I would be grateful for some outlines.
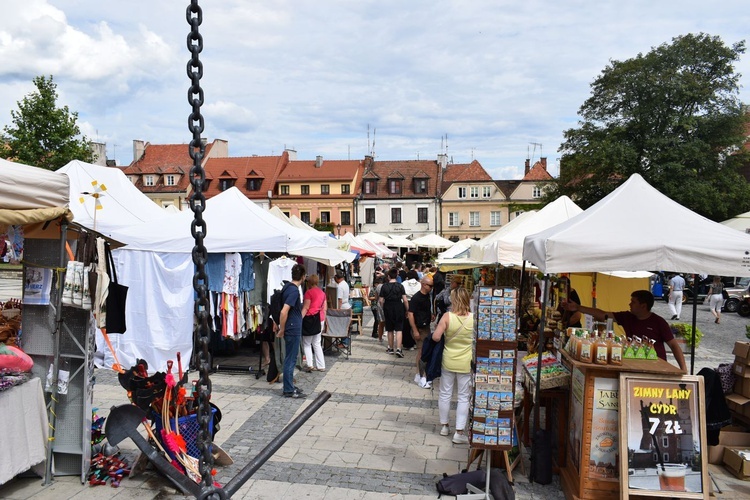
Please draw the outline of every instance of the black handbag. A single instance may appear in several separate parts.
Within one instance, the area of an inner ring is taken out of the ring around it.
[[[107,256],[107,269],[110,276],[110,280],[106,302],[106,319],[105,328],[107,333],[125,333],[126,329],[126,317],[125,315],[128,287],[118,283],[116,271],[111,251],[108,245],[104,248]]]
[[[307,315],[303,317],[302,326],[302,335],[307,336],[317,335],[321,331],[320,310],[316,313],[311,315]]]

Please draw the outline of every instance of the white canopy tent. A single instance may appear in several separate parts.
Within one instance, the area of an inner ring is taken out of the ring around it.
[[[639,174],[634,174],[625,183],[587,210],[565,222],[525,237],[523,257],[545,273],[665,270],[733,276],[746,276],[750,270],[750,236],[699,215],[666,197],[651,186]]]
[[[63,216],[69,221],[72,217],[69,207],[69,179],[58,173],[35,167],[0,159],[0,225],[22,225],[48,221]]]
[[[454,243],[452,241],[433,233],[415,239],[411,242],[418,247],[432,248],[430,249],[448,248],[452,247]]]
[[[468,254],[472,244],[476,241],[470,238],[467,238],[454,243],[447,250],[438,254],[438,259],[448,259],[462,257],[466,257]]]
[[[522,224],[536,213],[536,210],[532,210],[521,214],[489,235],[474,242],[471,246],[469,256],[468,258],[480,264],[483,263],[494,263],[494,257],[489,256],[489,260],[485,260],[485,248],[495,241],[496,241],[504,235],[511,231],[516,227]]]
[[[370,232],[360,234],[357,236],[358,238],[377,243],[387,244],[392,240],[389,236],[370,231]]]
[[[370,251],[380,258],[391,258],[396,256],[395,252],[382,245],[363,239],[348,232],[341,236],[341,239],[349,242],[354,247]]]
[[[390,240],[384,243],[383,244],[389,247],[410,248],[416,247],[413,241],[408,239],[406,236],[397,234],[389,234]]]
[[[281,209],[277,206],[273,206],[267,211],[273,215],[283,221],[291,225],[292,223],[289,217],[286,216]]]
[[[732,218],[721,222],[721,224],[746,233],[750,233],[750,212],[746,212],[736,216]]]
[[[69,192],[71,207],[76,223],[116,240],[125,243],[120,233],[122,229],[164,218],[168,218],[175,215],[162,209],[135,187],[118,167],[105,167],[74,160],[56,171],[66,175],[70,180]],[[94,197],[83,193],[98,193],[102,209],[96,210]]]
[[[523,266],[523,246],[525,237],[561,223],[583,212],[568,196],[562,196],[538,211],[533,212],[520,223],[513,226],[484,248],[483,260],[487,262],[497,262],[507,267],[514,266]]]

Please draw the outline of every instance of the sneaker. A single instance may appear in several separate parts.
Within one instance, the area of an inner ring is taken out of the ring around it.
[[[386,350],[386,353],[389,354],[394,354],[394,350],[392,348],[388,347]]]
[[[395,353],[399,358],[404,358],[404,355],[401,349],[397,349]]]
[[[293,392],[284,392],[283,395],[285,397],[298,399],[296,398],[304,398],[305,394],[301,391],[295,389]]]
[[[414,382],[421,387],[422,385],[421,381],[422,377],[417,373],[414,378]]]
[[[432,382],[427,381],[425,377],[421,377],[420,384],[419,384],[421,388],[426,389],[432,389]]]
[[[450,434],[450,430],[449,425],[446,424],[441,426],[440,435],[443,436],[447,436]]]
[[[670,319],[672,320],[676,320],[678,319],[677,315],[673,315]]]
[[[407,350],[412,351],[416,350],[416,346],[412,346],[408,348],[407,349]]]
[[[469,442],[468,437],[463,433],[459,434],[457,431],[452,438],[452,442],[455,444],[468,444]]]

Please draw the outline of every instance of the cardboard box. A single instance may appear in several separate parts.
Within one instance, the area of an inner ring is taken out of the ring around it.
[[[726,396],[726,402],[729,409],[733,412],[738,415],[750,417],[750,398],[745,397],[740,394],[733,393]]]
[[[745,370],[743,376],[735,376],[735,383],[733,388],[733,392],[741,395],[745,397],[750,398],[750,370]]]
[[[719,437],[719,444],[714,446],[709,446],[709,454],[708,459],[710,464],[719,465],[723,464],[723,459],[724,451],[727,446],[733,446],[735,447],[746,446],[750,447],[750,432],[747,432],[745,428],[740,426],[727,426],[722,428]]]
[[[750,364],[750,342],[740,341],[736,341],[732,354],[736,355],[735,356],[735,361],[741,364]]]
[[[750,447],[726,447],[724,451],[723,461],[726,468],[737,477],[744,480],[750,480]],[[741,455],[740,452],[747,452],[747,454]]]

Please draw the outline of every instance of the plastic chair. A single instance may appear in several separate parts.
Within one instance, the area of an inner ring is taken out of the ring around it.
[[[344,353],[348,359],[351,354],[351,333],[352,309],[328,309],[326,313],[326,318],[325,322],[326,326],[325,331],[321,334],[323,339],[328,339],[331,344],[324,348],[324,352],[328,350],[334,350]]]

